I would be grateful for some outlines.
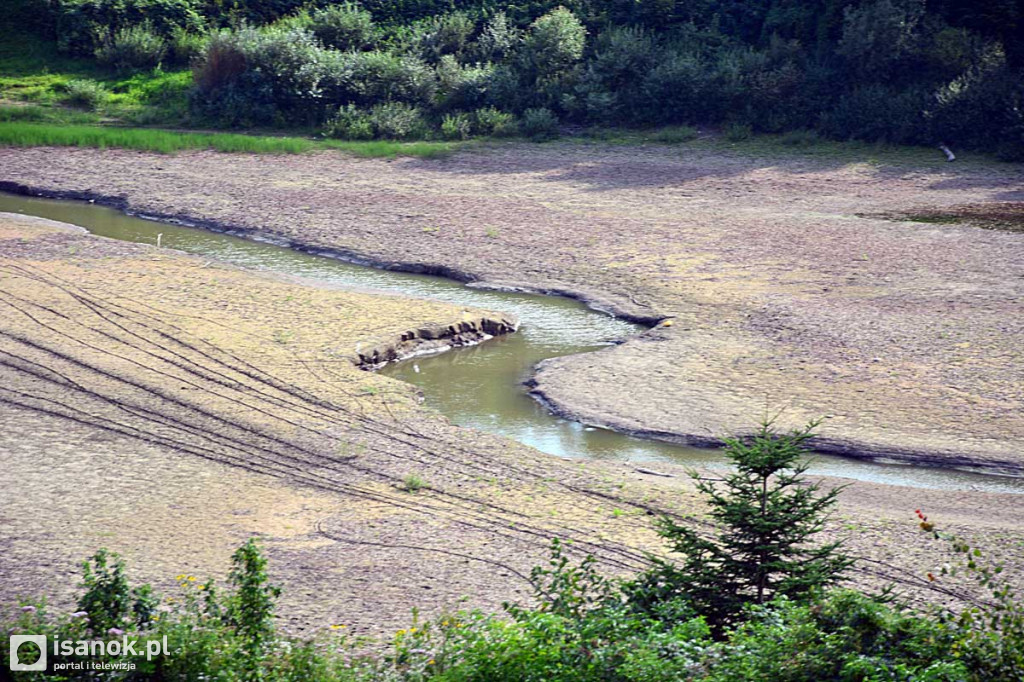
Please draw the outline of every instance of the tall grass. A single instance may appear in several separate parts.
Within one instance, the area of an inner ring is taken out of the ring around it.
[[[8,120],[0,123],[0,146],[32,147],[37,146],[57,146],[130,149],[162,153],[170,153],[192,149],[208,149],[220,152],[298,154],[318,149],[337,149],[363,158],[394,158],[398,156],[410,156],[422,158],[436,158],[450,153],[457,145],[434,142],[403,143],[386,141],[352,142],[331,140],[321,141],[298,137],[279,137],[224,133],[192,133],[140,128],[126,128],[73,125],[55,125]]]

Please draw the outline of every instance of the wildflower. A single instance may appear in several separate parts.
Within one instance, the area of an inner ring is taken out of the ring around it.
[[[417,632],[417,628],[414,627],[409,630],[410,635],[411,634],[415,634]]]
[[[186,578],[185,574],[180,574],[176,576],[175,580],[180,582]]]
[[[346,627],[346,625],[342,624],[333,624],[329,627],[333,630],[338,630]]]
[[[124,630],[117,628],[113,627],[107,630],[107,634],[113,636],[119,636],[124,635]]]
[[[928,572],[927,575],[928,579],[933,582],[936,581],[936,577],[930,572]]]
[[[433,665],[435,664],[435,660],[434,659],[430,659],[427,664],[429,665]]]
[[[406,630],[402,629],[397,631],[397,636],[403,636],[406,634]]]
[[[38,610],[35,606],[27,605],[22,607],[21,606],[21,611],[25,613],[34,613]]]
[[[206,585],[201,584],[197,586],[197,590],[204,590],[206,589]]]
[[[190,576],[186,577],[189,582],[195,582],[196,580],[196,578],[195,577],[190,575]]]

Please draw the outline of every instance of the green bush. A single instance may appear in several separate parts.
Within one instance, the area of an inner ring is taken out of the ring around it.
[[[522,32],[511,22],[503,11],[498,11],[483,28],[471,49],[473,59],[478,62],[489,63],[498,63],[512,56],[522,40]]]
[[[66,104],[92,111],[105,103],[109,97],[109,93],[103,85],[93,80],[85,79],[77,79],[66,82],[63,86],[65,93],[62,99]]]
[[[429,18],[414,26],[409,41],[413,44],[409,47],[418,57],[431,64],[435,64],[445,56],[459,57],[468,45],[470,37],[475,29],[475,24],[466,13],[457,11]]]
[[[96,58],[99,63],[113,67],[120,71],[127,71],[151,68],[160,64],[166,53],[166,44],[163,38],[152,31],[148,23],[121,29],[103,39],[95,54]]]
[[[347,104],[341,107],[335,115],[326,124],[324,132],[329,137],[348,140],[369,140],[375,137],[374,125],[368,113],[351,104]]]
[[[378,104],[370,109],[369,115],[376,137],[386,139],[404,140],[421,138],[426,135],[427,127],[420,110],[416,107],[403,102],[389,102],[382,104]]]
[[[565,7],[559,7],[533,22],[523,44],[524,56],[528,63],[536,72],[539,77],[553,77],[575,66],[583,56],[587,31],[575,15]]]
[[[309,28],[318,39],[327,47],[345,51],[361,51],[371,49],[377,40],[377,30],[370,13],[356,4],[348,2],[335,5],[329,5],[312,13],[309,23]]]
[[[189,66],[201,56],[210,37],[205,33],[193,32],[175,27],[167,41],[168,55],[171,63],[180,66]]]
[[[559,134],[559,121],[553,112],[545,108],[532,108],[526,110],[521,117],[519,128],[521,134],[535,141],[544,141],[556,138]]]
[[[453,140],[463,140],[467,139],[472,135],[473,129],[473,118],[468,114],[460,112],[449,114],[445,114],[442,120],[440,128],[441,135],[444,139]]]
[[[438,83],[437,106],[443,110],[466,110],[480,107],[487,101],[491,88],[494,72],[493,65],[462,65],[451,55],[443,56],[436,68]]]
[[[928,97],[926,93],[896,89],[879,85],[869,85],[852,91],[840,97],[836,105],[822,116],[821,129],[827,135],[834,138],[902,144],[933,141],[929,134],[930,126],[924,115],[924,110]]]
[[[514,135],[517,131],[517,124],[515,118],[512,114],[501,111],[492,107],[486,107],[474,111],[474,130],[479,134],[500,137]]]
[[[312,35],[303,30],[273,27],[260,30],[246,28],[235,31],[223,31],[211,37],[195,68],[196,89],[189,105],[198,119],[216,122],[221,125],[290,124],[314,125],[322,122],[326,114],[328,103],[322,86],[327,68],[334,64]]]
[[[364,106],[370,106],[391,101],[398,101],[421,105],[429,105],[433,100],[438,87],[434,70],[417,58],[396,55],[378,51],[344,55],[338,62],[342,76],[334,81],[341,87],[342,93],[336,96]]]
[[[729,634],[728,639],[708,652],[708,660],[713,662],[707,680],[717,682],[737,682],[748,680],[910,680],[917,682],[956,682],[970,678],[970,669],[962,662],[949,654],[957,638],[941,631],[929,620],[852,591],[838,591],[824,599],[802,604],[780,599],[765,608],[753,609],[746,622]]]
[[[582,101],[588,120],[600,124],[618,123],[635,124],[659,122],[656,118],[661,109],[658,103],[647,98],[644,89],[644,81],[650,71],[660,60],[654,36],[644,29],[633,27],[615,27],[604,32],[598,38],[594,55],[588,62],[585,73],[577,87],[577,95]]]
[[[199,33],[203,30],[203,21],[198,0],[56,0],[52,6],[56,16],[55,29],[59,48],[65,52],[81,56],[91,56],[104,45],[104,40],[129,29],[145,25],[147,31],[162,38],[170,37],[176,29]]]

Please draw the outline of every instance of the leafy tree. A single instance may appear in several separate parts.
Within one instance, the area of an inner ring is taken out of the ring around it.
[[[632,601],[645,608],[665,600],[685,596],[718,632],[735,621],[746,604],[764,604],[778,597],[799,598],[838,582],[851,561],[841,551],[841,542],[814,543],[838,497],[839,487],[822,491],[820,484],[805,480],[807,443],[818,423],[813,422],[802,430],[780,435],[768,420],[749,441],[736,438],[726,440],[726,455],[736,468],[718,484],[693,474],[698,490],[708,498],[712,517],[717,523],[717,538],[711,539],[690,527],[667,518],[661,519],[659,532],[683,558],[679,564],[657,558],[655,568],[627,587]]]

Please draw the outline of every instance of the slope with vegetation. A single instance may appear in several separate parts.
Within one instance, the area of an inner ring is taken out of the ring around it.
[[[995,151],[1007,159],[1024,159],[1024,49],[1024,13],[1019,4],[994,0],[791,0],[624,3],[613,0],[567,0],[563,7],[541,0],[508,7],[485,0],[331,3],[320,0],[242,0],[228,4],[210,0],[22,0],[24,25],[64,58],[78,58],[76,69],[108,74],[55,82],[66,101],[91,110],[127,109],[137,122],[176,122],[207,126],[270,126],[317,130],[343,139],[449,137],[521,134],[540,140],[558,134],[560,124],[595,126],[724,125],[734,138],[760,132],[912,144],[947,144]]]

